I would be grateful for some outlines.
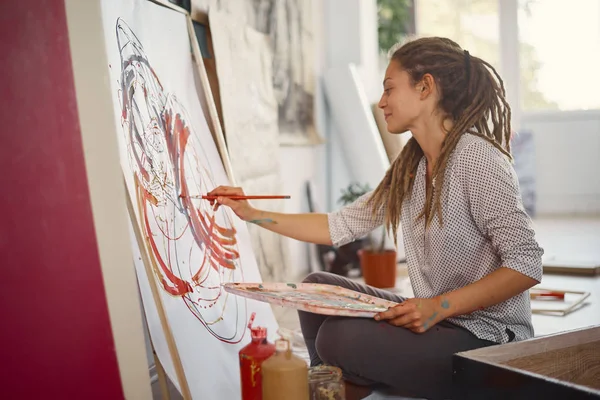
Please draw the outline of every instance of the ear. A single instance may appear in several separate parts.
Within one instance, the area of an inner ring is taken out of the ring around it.
[[[434,92],[436,83],[432,75],[427,72],[417,86],[417,89],[420,94],[420,100],[424,100]]]

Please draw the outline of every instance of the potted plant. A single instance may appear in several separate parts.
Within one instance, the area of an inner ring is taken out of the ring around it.
[[[383,225],[380,229],[370,232],[364,239],[361,247],[357,250],[363,277],[366,284],[372,286],[380,288],[390,288],[395,287],[396,280],[397,258],[396,250],[386,248],[387,231]],[[343,190],[338,202],[344,205],[350,204],[371,190],[367,184],[363,185],[356,183],[352,183]],[[381,235],[380,241],[376,243],[375,238],[377,230]]]

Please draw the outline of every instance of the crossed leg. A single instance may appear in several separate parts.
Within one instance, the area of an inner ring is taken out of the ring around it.
[[[324,316],[300,311],[299,315],[302,330],[311,359],[311,366],[322,364],[333,365],[342,369],[345,380],[355,385],[362,386],[364,395],[368,395],[370,389],[377,387],[393,388],[396,393],[406,396],[439,399],[448,398],[452,390],[452,357],[454,353],[491,345],[491,342],[480,340],[468,331],[449,322],[443,321],[424,333],[418,334],[401,327],[395,327],[384,321],[378,322],[373,319]],[[396,302],[401,302],[405,299],[392,293],[359,284],[343,277],[323,272],[317,272],[308,276],[304,282],[337,285],[364,293]]]

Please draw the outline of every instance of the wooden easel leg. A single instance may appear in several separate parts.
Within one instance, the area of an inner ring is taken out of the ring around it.
[[[159,383],[161,390],[161,400],[170,400],[170,397],[168,383],[165,371],[153,347],[153,352],[155,364],[155,368],[156,370]]]
[[[146,318],[144,318],[146,330],[147,330],[150,344],[154,360],[154,364],[157,376],[161,391],[161,400],[170,400],[170,396],[169,391],[168,382],[165,371],[159,359],[154,346],[150,332],[149,326]],[[140,299],[141,297],[141,293],[139,293]]]

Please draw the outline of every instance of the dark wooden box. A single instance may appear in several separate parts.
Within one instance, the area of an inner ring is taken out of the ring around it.
[[[545,400],[558,399],[572,400],[583,399],[600,399],[600,326],[543,337],[458,353],[453,358],[454,399],[541,399]]]

